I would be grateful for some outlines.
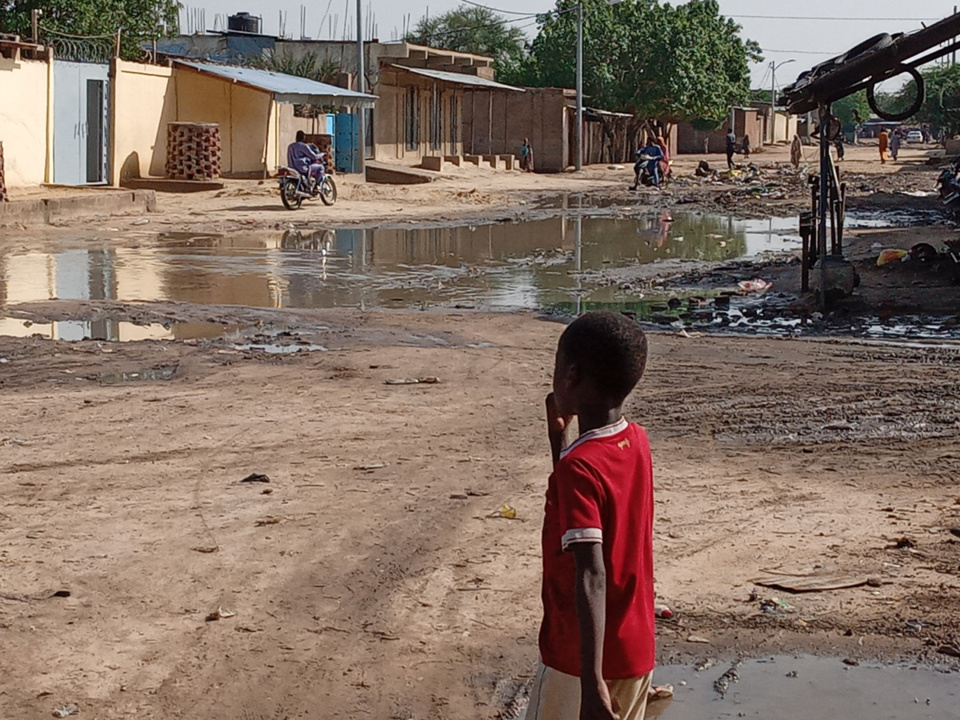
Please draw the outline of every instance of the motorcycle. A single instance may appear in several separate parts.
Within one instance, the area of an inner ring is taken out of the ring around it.
[[[942,171],[937,181],[939,192],[939,198],[942,205],[951,210],[955,217],[960,217],[960,159],[958,159],[951,169],[946,169]]]
[[[661,162],[663,158],[651,156],[638,151],[636,155],[637,160],[634,166],[635,176],[635,182],[631,189],[636,190],[642,185],[646,187],[660,187],[654,180],[654,175],[653,171],[657,163]]]
[[[312,200],[318,198],[327,206],[332,206],[337,200],[337,189],[333,178],[322,169],[318,173],[319,177],[312,178],[291,167],[283,166],[278,169],[277,175],[281,199],[285,208],[289,210],[296,210],[300,208],[304,200]]]

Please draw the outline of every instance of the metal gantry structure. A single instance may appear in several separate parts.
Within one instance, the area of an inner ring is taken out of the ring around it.
[[[818,65],[801,75],[795,83],[784,89],[779,102],[792,114],[799,115],[816,111],[819,119],[819,177],[811,177],[812,213],[802,219],[800,231],[804,239],[803,260],[803,289],[808,290],[809,269],[819,270],[820,304],[825,307],[829,301],[828,259],[843,260],[843,228],[845,213],[845,189],[829,150],[840,131],[839,122],[830,111],[834,102],[865,89],[871,109],[879,118],[890,121],[902,121],[916,114],[925,100],[924,80],[918,68],[952,54],[960,47],[960,14],[955,14],[911,34],[878,35],[856,46],[847,52]],[[917,96],[912,106],[899,113],[891,113],[877,106],[876,86],[903,73],[909,75],[916,82]]]

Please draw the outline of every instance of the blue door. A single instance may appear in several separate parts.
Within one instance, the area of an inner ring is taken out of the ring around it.
[[[355,114],[340,113],[336,115],[335,152],[336,168],[339,173],[354,173],[358,171],[357,164],[357,148],[358,120]]]
[[[99,184],[108,182],[107,154],[108,142],[108,127],[109,67],[105,65],[55,61],[54,66],[54,151],[53,166],[55,183],[67,185]]]

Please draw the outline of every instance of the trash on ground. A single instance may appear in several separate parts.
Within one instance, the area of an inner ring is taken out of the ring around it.
[[[770,598],[761,599],[760,604],[761,613],[770,613],[779,610],[790,612],[794,610],[792,605],[775,597]]]
[[[714,688],[721,697],[724,697],[728,691],[730,684],[734,684],[739,682],[739,676],[737,672],[738,663],[732,666],[714,682]]]
[[[877,266],[882,267],[888,264],[899,261],[905,261],[910,259],[909,251],[897,249],[882,250],[877,259]]]
[[[271,481],[267,475],[259,473],[252,473],[241,480],[240,483],[270,483]]]
[[[738,287],[743,291],[749,293],[755,293],[760,294],[766,292],[774,285],[770,282],[759,278],[752,280],[738,282]]]
[[[212,612],[206,616],[205,621],[210,622],[217,621],[223,619],[227,619],[236,616],[236,612],[224,610],[221,605],[216,611]]]
[[[851,658],[845,658],[841,661],[846,665],[855,667],[860,665],[859,659]]]
[[[667,685],[653,686],[651,687],[648,693],[648,702],[653,702],[671,699],[674,697],[674,689],[672,685],[666,684]]]
[[[670,619],[674,617],[674,613],[668,606],[664,605],[660,605],[655,608],[655,613],[656,617],[664,619]]]
[[[819,592],[859,587],[869,583],[869,578],[862,576],[814,575],[769,575],[750,580],[755,585],[782,590],[794,593]]]
[[[687,637],[687,642],[701,644],[711,644],[711,640],[707,638],[700,636],[695,635],[691,635]]]
[[[354,467],[355,470],[364,471],[371,471],[385,468],[389,465],[384,462],[375,462],[377,463],[372,463],[360,465]]]
[[[466,488],[465,491],[466,494],[471,497],[485,497],[491,494],[488,492],[475,490],[470,488]]]
[[[57,707],[53,712],[53,717],[62,718],[78,714],[79,712],[79,707],[75,705],[64,705],[66,706]]]
[[[500,518],[512,520],[517,518],[517,510],[508,504],[504,504],[497,510],[487,516],[489,518]]]
[[[428,377],[414,378],[389,379],[385,381],[385,384],[390,385],[405,385],[428,384],[436,384],[440,383],[439,377],[429,376]]]
[[[960,658],[960,648],[955,646],[947,645],[942,645],[938,647],[937,652],[946,655],[958,658]]]
[[[198,546],[190,549],[193,551],[205,554],[210,554],[218,552],[220,550],[219,546]]]
[[[949,531],[951,534],[957,537],[960,537],[960,528],[950,528]]]
[[[263,526],[279,524],[281,522],[281,518],[274,516],[266,516],[268,517],[261,518],[256,521],[256,526]]]

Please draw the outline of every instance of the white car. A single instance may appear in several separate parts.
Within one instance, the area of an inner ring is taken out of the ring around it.
[[[918,130],[913,130],[908,132],[906,138],[906,142],[910,144],[919,143],[923,143],[924,141],[923,133]]]

